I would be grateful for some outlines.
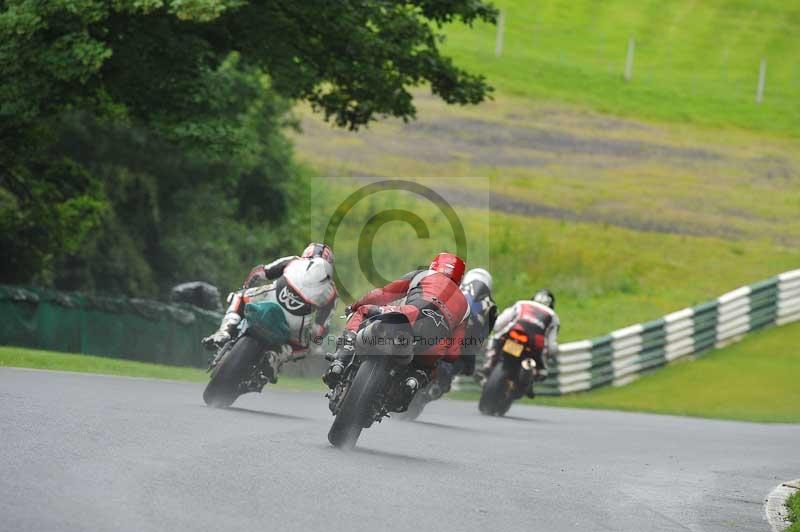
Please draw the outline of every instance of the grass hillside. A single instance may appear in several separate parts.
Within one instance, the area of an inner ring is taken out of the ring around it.
[[[409,124],[388,120],[356,133],[331,129],[305,108],[298,109],[304,133],[295,137],[298,155],[323,176],[481,176],[489,179],[453,185],[472,189],[472,198],[492,193],[495,211],[574,222],[616,226],[637,231],[719,238],[743,249],[768,241],[778,253],[800,246],[800,81],[800,4],[769,0],[756,2],[731,0],[644,2],[613,0],[606,2],[551,0],[537,2],[501,0],[494,3],[505,13],[505,36],[502,56],[495,57],[496,27],[480,23],[472,28],[448,25],[444,46],[458,64],[485,75],[497,89],[494,100],[474,107],[449,107],[419,91],[416,95],[419,119]],[[768,59],[765,101],[759,106],[754,101],[760,58]],[[637,42],[632,81],[622,77],[629,37]]]
[[[495,274],[497,297],[501,306],[528,295],[538,286],[548,285],[558,293],[564,340],[585,338],[662,315],[800,265],[800,105],[800,6],[776,1],[635,2],[631,0],[603,2],[551,0],[542,2],[496,1],[505,14],[506,27],[503,54],[496,58],[494,26],[447,27],[446,49],[458,64],[485,75],[497,89],[495,100],[473,107],[450,107],[418,92],[419,119],[409,124],[388,120],[356,133],[331,129],[306,108],[298,108],[304,131],[295,137],[298,155],[321,175],[363,177],[455,176],[441,186],[457,191],[452,200],[464,209],[468,237],[488,249],[485,260],[472,253],[469,266],[486,266]],[[419,240],[411,228],[395,224],[378,234],[379,270],[388,278],[436,247],[436,239]],[[381,208],[398,208],[395,200],[375,200],[366,211],[353,210],[347,246],[337,239],[338,258],[355,252],[359,229]],[[767,89],[763,105],[753,102],[760,57],[768,59]],[[633,80],[621,79],[629,36],[637,40]],[[318,192],[322,200],[314,212],[336,203],[336,193]],[[357,185],[342,180],[330,187],[348,190]],[[415,213],[424,200],[402,205]],[[449,234],[443,223],[437,230]]]
[[[524,0],[499,0],[493,3],[505,12],[505,36],[502,56],[495,57],[496,28],[483,23],[471,29],[455,26],[448,28],[445,49],[460,64],[485,74],[501,93],[583,104],[608,112],[642,117],[709,124],[723,124],[799,136],[800,127],[800,3],[780,0],[674,0],[667,2],[655,0],[548,0],[534,3]],[[636,43],[633,77],[629,82],[622,80],[628,43],[633,36]],[[754,104],[761,58],[768,62],[763,104]]]
[[[775,138],[756,131],[721,129],[693,124],[655,123],[583,111],[567,105],[499,95],[496,101],[469,108],[452,108],[418,93],[419,118],[416,122],[384,121],[357,133],[332,129],[305,108],[297,110],[302,119],[303,133],[294,137],[298,155],[322,176],[477,176],[485,179],[455,179],[451,187],[474,189],[478,200],[491,193],[500,211],[612,225],[638,230],[718,237],[733,241],[770,239],[776,246],[795,247],[800,244],[800,139]]]
[[[15,367],[121,376],[206,383],[210,380],[207,372],[198,368],[169,366],[158,364],[140,362],[115,358],[30,349],[10,346],[0,346],[0,367]],[[323,386],[320,380],[281,376],[276,386],[284,388],[315,390],[321,390]]]
[[[463,224],[467,238],[469,267],[485,267],[494,274],[497,304],[504,306],[530,296],[538,287],[547,286],[556,291],[562,323],[562,341],[575,340],[603,334],[620,327],[656,318],[689,305],[703,302],[738,287],[800,266],[800,249],[778,247],[766,240],[735,242],[718,237],[658,233],[589,222],[567,221],[543,217],[522,216],[478,209],[452,201],[453,208]],[[435,206],[406,192],[382,192],[361,201],[343,218],[334,243],[340,287],[357,296],[373,286],[363,274],[358,242],[369,219],[377,213],[393,210],[405,210],[415,213],[428,226],[429,236],[420,239],[410,224],[394,220],[377,229],[372,247],[376,270],[384,279],[392,279],[427,263],[441,249],[454,250],[456,245],[449,223]],[[317,181],[312,209],[320,222],[312,234],[324,234],[324,225],[344,198],[365,181],[337,180],[325,187],[326,181]],[[424,180],[428,184],[461,182],[447,179],[440,181]]]

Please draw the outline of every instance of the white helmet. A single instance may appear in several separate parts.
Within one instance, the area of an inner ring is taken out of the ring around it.
[[[283,275],[291,289],[301,296],[304,300],[317,306],[321,306],[329,302],[335,295],[335,285],[333,279],[333,266],[326,260],[320,257],[296,259],[288,264]]]
[[[482,268],[475,268],[467,271],[463,278],[461,285],[464,288],[474,281],[478,281],[484,284],[488,288],[490,292],[493,290],[493,280],[491,274],[486,270]]]

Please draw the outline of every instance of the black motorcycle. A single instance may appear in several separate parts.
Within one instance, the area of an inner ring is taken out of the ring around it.
[[[335,447],[349,449],[354,447],[363,429],[368,428],[375,422],[379,422],[391,412],[406,411],[410,398],[404,381],[413,371],[410,366],[414,356],[413,334],[405,316],[399,313],[386,313],[371,319],[357,334],[353,356],[346,364],[340,381],[327,395],[330,401],[330,409],[335,418],[328,434],[328,440]]]
[[[287,323],[282,308],[271,300],[245,304],[245,316],[232,339],[222,346],[211,360],[209,366],[210,380],[203,393],[203,398],[206,404],[213,407],[224,408],[231,406],[240,395],[251,392],[260,392],[267,383],[276,381],[276,377],[272,357],[277,357],[277,352],[287,340],[289,335]]]
[[[478,406],[480,412],[486,415],[501,416],[505,415],[514,401],[520,399],[529,392],[536,372],[536,363],[533,350],[530,345],[528,333],[518,326],[513,328],[503,337],[499,339],[502,358],[484,380],[479,380],[482,390]]]

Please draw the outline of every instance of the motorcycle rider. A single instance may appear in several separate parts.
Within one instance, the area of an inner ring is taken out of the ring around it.
[[[330,247],[325,244],[311,242],[304,250],[300,256],[289,256],[280,258],[268,264],[258,265],[252,269],[240,290],[230,293],[227,300],[229,305],[217,331],[201,341],[207,349],[216,349],[229,341],[243,317],[246,299],[259,296],[253,290],[277,280],[279,283],[288,265],[298,260],[311,261],[312,265],[315,259],[319,259],[328,265],[322,265],[326,272],[321,277],[327,277],[324,283],[329,283],[330,287],[323,287],[326,294],[330,292],[330,300],[319,307],[307,304],[298,309],[286,309],[292,314],[303,315],[303,335],[312,338],[320,338],[328,332],[331,313],[336,305],[337,294],[333,280],[334,255]],[[277,366],[287,360],[292,354],[304,351],[308,346],[308,338],[294,338],[290,345],[283,346],[280,355],[273,365],[273,369],[277,372]],[[305,319],[316,311],[316,316],[312,323],[306,324]]]
[[[522,324],[529,333],[529,344],[532,348],[533,356],[536,366],[534,374],[534,381],[544,380],[547,375],[546,357],[557,355],[558,349],[557,336],[560,325],[559,317],[555,312],[555,296],[549,289],[543,288],[536,292],[530,300],[523,300],[506,309],[497,317],[492,336],[488,344],[486,354],[486,360],[482,368],[476,372],[480,378],[486,379],[501,359],[500,341],[515,325]],[[527,393],[528,397],[534,397],[532,383]]]
[[[476,355],[484,346],[484,342],[493,328],[497,319],[497,306],[492,296],[493,284],[493,279],[490,273],[481,267],[467,271],[461,284],[461,289],[465,296],[470,307],[470,314],[467,322],[465,334],[465,341],[460,358],[461,372],[465,375],[472,375],[475,368]]]
[[[414,358],[411,365],[412,371],[405,381],[406,406],[418,389],[424,387],[431,377],[440,359],[450,362],[457,361],[464,337],[466,321],[469,311],[467,301],[459,287],[465,268],[465,262],[454,254],[444,252],[438,254],[427,269],[413,271],[381,288],[373,289],[348,308],[349,320],[338,342],[335,357],[322,379],[332,390],[341,378],[345,365],[355,350],[356,333],[367,319],[388,312],[400,312],[406,316],[414,334]]]
[[[439,363],[438,378],[427,387],[426,391],[432,401],[449,391],[454,377],[460,374],[467,375],[474,375],[477,354],[485,348],[485,343],[494,326],[497,316],[497,306],[492,297],[493,279],[490,273],[482,268],[475,268],[466,272],[460,286],[469,306],[470,312],[466,322],[464,340],[459,358],[453,363],[443,361]]]

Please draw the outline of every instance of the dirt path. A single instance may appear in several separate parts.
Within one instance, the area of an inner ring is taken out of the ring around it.
[[[800,244],[800,140],[765,137],[742,131],[703,129],[689,125],[662,125],[612,117],[562,106],[502,98],[475,108],[448,107],[424,95],[418,96],[419,120],[408,123],[390,119],[356,133],[333,129],[307,110],[299,110],[304,134],[295,137],[299,157],[313,165],[324,176],[489,176],[493,211],[609,224],[640,230],[732,238],[771,238],[781,244]],[[468,204],[475,191],[461,190],[455,200]]]

